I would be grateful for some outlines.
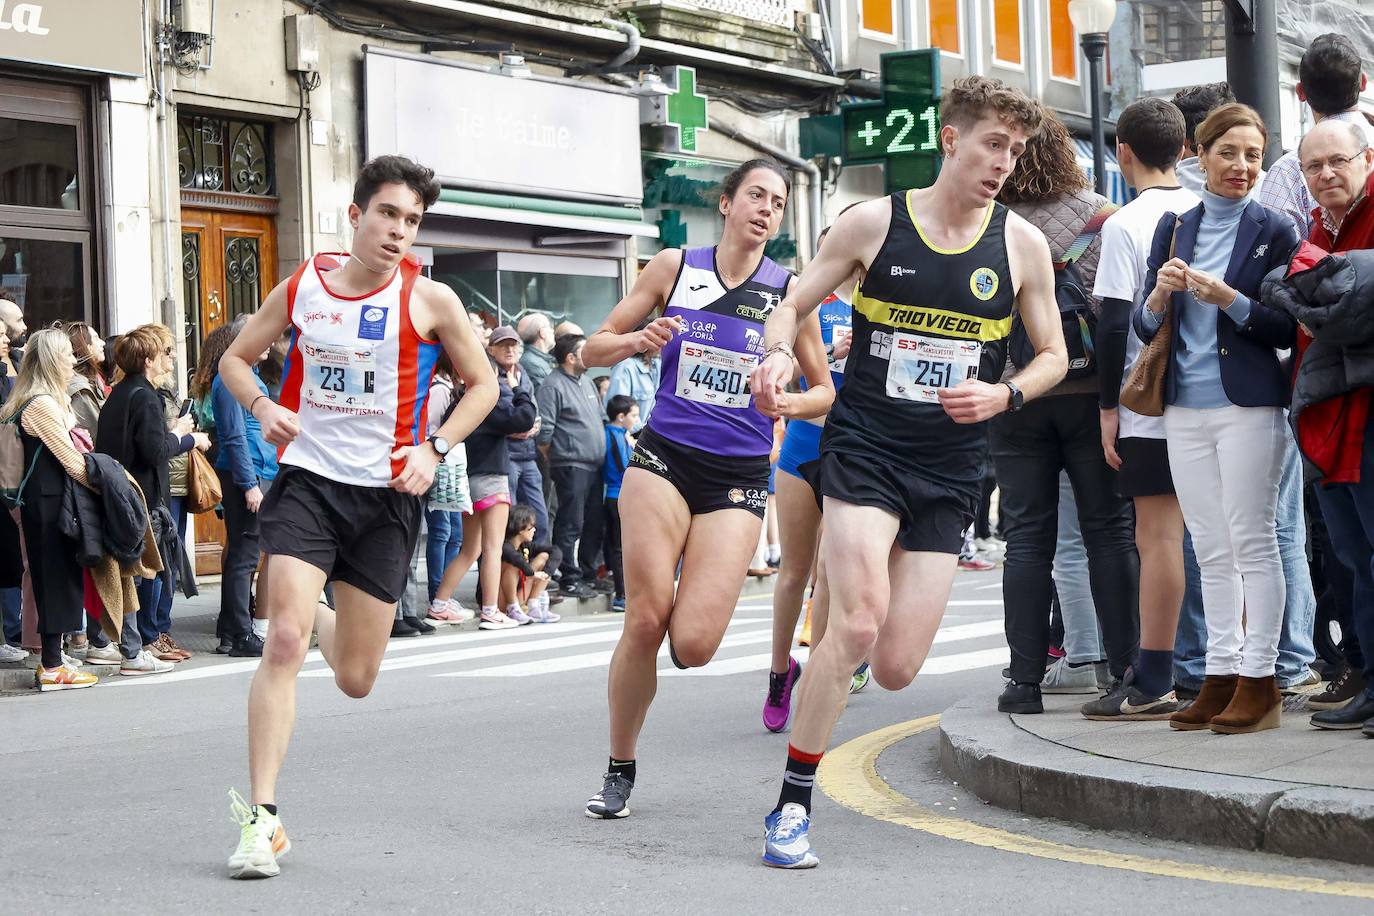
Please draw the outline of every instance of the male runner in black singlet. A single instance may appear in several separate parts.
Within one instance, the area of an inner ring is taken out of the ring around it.
[[[821,548],[831,581],[830,628],[804,672],[779,803],[765,821],[764,863],[775,867],[806,868],[818,864],[808,842],[811,789],[816,770],[847,696],[853,670],[867,658],[878,684],[892,691],[910,684],[928,652],[949,597],[963,530],[972,520],[987,457],[987,420],[1050,389],[1066,373],[1067,358],[1055,300],[1049,247],[1041,232],[994,201],[1029,137],[1039,130],[1043,115],[1037,102],[991,78],[971,77],[958,81],[941,103],[943,167],[934,186],[864,203],[839,217],[821,251],[765,325],[766,356],[751,378],[756,401],[766,413],[791,377],[791,345],[800,321],[855,268],[865,272],[853,303],[853,335],[845,379],[823,434],[820,460],[802,468],[823,500],[825,524]],[[1013,309],[1020,312],[1037,355],[1012,382],[995,383],[1002,370]]]

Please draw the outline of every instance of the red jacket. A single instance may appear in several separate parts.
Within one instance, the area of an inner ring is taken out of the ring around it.
[[[1324,483],[1359,483],[1365,430],[1371,404],[1371,388],[1362,388],[1308,407],[1298,417],[1298,444],[1304,456],[1322,471]],[[1370,175],[1362,197],[1355,202],[1332,240],[1323,223],[1320,208],[1314,210],[1309,240],[1314,245],[1331,253],[1374,248],[1374,205],[1369,202],[1374,193],[1374,174]],[[1312,338],[1300,329],[1293,369],[1294,377]]]

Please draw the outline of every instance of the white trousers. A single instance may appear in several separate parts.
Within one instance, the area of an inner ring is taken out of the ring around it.
[[[1206,675],[1274,676],[1286,591],[1276,531],[1276,509],[1285,448],[1284,416],[1281,407],[1231,407],[1196,409],[1168,406],[1164,416],[1169,457],[1174,485],[1201,571],[1201,585],[1208,636]]]

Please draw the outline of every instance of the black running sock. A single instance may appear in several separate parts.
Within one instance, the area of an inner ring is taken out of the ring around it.
[[[278,810],[278,806],[275,804],[261,804],[256,806],[266,811],[273,816],[277,816]]]
[[[612,757],[608,761],[608,774],[620,776],[624,778],[633,786],[636,776],[636,760],[619,761]]]
[[[1149,697],[1161,697],[1172,688],[1173,652],[1169,650],[1157,650],[1141,649],[1134,665],[1134,686]]]
[[[798,750],[789,744],[787,762],[780,794],[778,802],[774,810],[779,812],[786,803],[800,803],[809,815],[811,808],[811,799],[816,770],[823,754],[809,754]]]

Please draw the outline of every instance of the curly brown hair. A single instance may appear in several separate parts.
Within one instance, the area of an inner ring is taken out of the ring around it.
[[[1044,111],[1042,126],[1039,132],[1028,140],[1026,147],[998,195],[998,200],[1005,205],[1042,202],[1059,198],[1089,188],[1090,184],[1086,175],[1076,161],[1072,139],[1065,125],[1052,112]]]
[[[940,110],[941,124],[965,130],[992,113],[1004,122],[1024,130],[1028,136],[1034,136],[1040,129],[1045,112],[1042,106],[1019,89],[1008,86],[998,79],[980,76],[969,76],[957,80],[943,98]]]

